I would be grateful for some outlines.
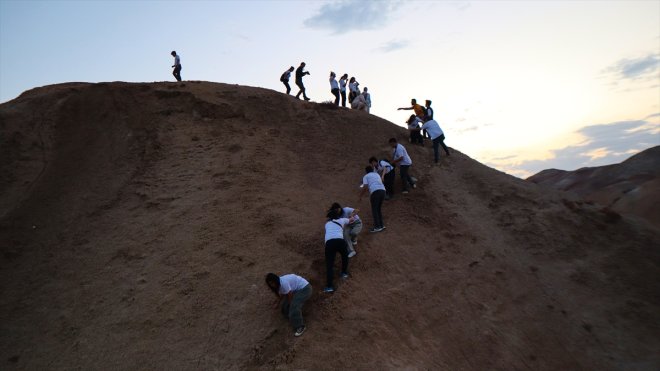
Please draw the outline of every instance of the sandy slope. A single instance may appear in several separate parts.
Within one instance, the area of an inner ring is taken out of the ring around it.
[[[357,202],[357,189],[367,158],[388,155],[387,138],[406,138],[404,130],[374,116],[301,101],[263,89],[199,82],[180,84],[64,84],[33,90],[0,107],[0,245],[1,250],[0,353],[1,369],[495,369],[657,369],[660,365],[660,235],[633,220],[488,168],[455,151],[438,166],[431,166],[431,149],[408,146],[419,188],[406,196],[399,195],[384,206],[386,232],[362,236],[349,269],[352,275],[333,295],[320,294],[323,272],[323,215],[333,200],[362,209],[362,217],[371,227],[368,201]],[[287,323],[269,307],[273,298],[262,281],[266,272],[302,274],[317,290],[305,309],[308,332],[295,339]]]

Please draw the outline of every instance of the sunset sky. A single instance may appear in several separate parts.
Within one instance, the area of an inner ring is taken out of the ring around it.
[[[547,168],[574,169],[620,162],[638,151],[660,144],[660,1],[184,1],[0,1],[0,102],[5,102],[34,87],[70,81],[120,81],[143,82],[172,80],[170,50],[176,50],[181,56],[183,80],[201,80],[255,86],[284,91],[278,77],[288,67],[305,61],[311,74],[304,79],[310,96],[316,103],[332,99],[327,78],[330,71],[353,76],[372,93],[372,113],[402,126],[409,112],[395,109],[409,105],[410,99],[432,99],[436,118],[446,133],[447,144],[488,165],[522,178]]]

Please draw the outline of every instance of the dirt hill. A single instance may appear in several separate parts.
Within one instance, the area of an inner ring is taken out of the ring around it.
[[[646,220],[656,227],[660,228],[660,169],[660,145],[641,152],[618,164],[596,167],[583,168],[573,171],[566,171],[554,169],[545,170],[527,179],[532,182],[556,189],[573,192],[588,201],[593,201],[606,206],[617,212],[637,216]]]
[[[334,200],[360,209],[367,228],[372,226],[367,198],[358,203],[357,191],[368,157],[389,155],[387,139],[393,136],[405,141],[405,129],[364,113],[305,102],[265,89],[201,82],[179,84],[73,83],[34,89],[0,106],[0,298],[0,369],[129,369],[220,370],[261,369],[430,369],[441,370],[528,369],[657,370],[660,365],[660,235],[642,223],[603,208],[488,168],[453,149],[452,156],[432,167],[432,150],[407,144],[419,187],[407,195],[398,195],[383,206],[386,232],[362,235],[349,268],[351,276],[334,294],[322,294],[324,212]],[[308,332],[295,339],[287,322],[270,306],[274,298],[262,280],[269,271],[281,274],[294,272],[308,278],[316,291],[304,309]]]

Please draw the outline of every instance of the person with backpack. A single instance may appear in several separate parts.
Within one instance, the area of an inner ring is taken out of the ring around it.
[[[385,188],[386,193],[385,200],[389,200],[393,197],[394,191],[395,169],[393,165],[385,159],[378,161],[376,157],[370,157],[369,162],[374,169],[380,176]]]
[[[370,201],[373,219],[374,221],[374,227],[369,231],[372,233],[380,232],[386,229],[384,225],[382,213],[382,204],[385,198],[385,194],[386,194],[384,185],[380,176],[375,172],[373,167],[370,165],[365,168],[365,175],[362,181],[362,190],[359,196],[360,201],[367,190],[370,194]]]
[[[413,114],[409,118],[406,122],[408,126],[408,128],[410,135],[410,142],[413,144],[419,144],[423,146],[423,138],[419,129],[419,125],[421,121],[417,116]]]
[[[348,74],[344,74],[340,79],[339,82],[340,90],[340,94],[342,102],[342,107],[346,107],[346,87],[348,78]]]
[[[406,107],[398,108],[398,110],[414,110],[415,114],[420,120],[424,120],[424,119],[426,115],[426,109],[420,105],[416,103],[416,99],[411,99],[411,107]]]
[[[300,66],[296,69],[295,74],[295,82],[296,84],[299,88],[300,89],[296,96],[296,98],[301,99],[299,98],[300,94],[302,94],[305,101],[309,101],[311,99],[306,96],[305,89],[305,87],[302,80],[303,76],[311,74],[307,71],[302,72],[305,66],[306,66],[305,62],[301,62]]]
[[[294,67],[292,65],[290,68],[284,71],[280,78],[280,81],[285,85],[286,89],[286,94],[289,95],[291,90],[289,83],[290,76],[293,71],[294,71]]]
[[[289,274],[279,277],[273,273],[266,274],[266,282],[268,286],[275,294],[278,298],[273,307],[276,308],[279,304],[282,314],[289,319],[291,325],[295,331],[293,335],[297,337],[302,335],[306,328],[304,324],[302,313],[302,308],[304,304],[312,295],[312,287],[306,279],[300,276],[293,274]]]
[[[334,105],[339,106],[339,86],[336,80],[336,75],[335,73],[331,71],[330,74],[329,80],[331,88],[331,92],[335,97]]]
[[[326,214],[327,220],[325,224],[325,251],[326,273],[327,286],[322,290],[326,293],[331,293],[335,291],[333,284],[334,272],[334,265],[336,254],[340,252],[341,258],[341,279],[348,279],[348,249],[346,241],[344,238],[344,228],[349,224],[356,220],[353,218],[342,218],[339,210],[331,208]]]
[[[178,82],[182,81],[182,79],[180,73],[182,69],[182,66],[180,62],[180,56],[175,52],[177,51],[172,51],[171,54],[174,58],[174,64],[172,67],[174,68],[173,73],[173,75]]]
[[[348,253],[348,257],[351,258],[356,255],[355,246],[357,243],[357,235],[361,232],[362,228],[362,223],[358,215],[359,209],[356,209],[348,207],[343,207],[338,203],[334,202],[330,209],[337,210],[340,214],[340,218],[354,218],[353,222],[348,224],[344,230],[344,238],[347,244]]]
[[[392,154],[393,159],[392,164],[396,165],[398,164],[400,168],[400,175],[402,183],[402,193],[407,194],[409,185],[413,188],[417,188],[415,183],[409,174],[409,169],[412,164],[412,161],[405,148],[405,147],[397,142],[396,138],[390,138],[389,141],[390,146],[394,149]]]

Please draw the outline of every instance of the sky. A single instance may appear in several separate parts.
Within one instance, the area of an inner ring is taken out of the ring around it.
[[[660,144],[660,1],[379,1],[357,0],[335,1],[83,1],[0,1],[0,102],[9,101],[30,88],[65,82],[129,81],[134,82],[173,81],[170,52],[175,49],[181,57],[183,79],[257,86],[283,92],[279,77],[285,69],[306,62],[310,76],[304,77],[308,95],[316,102],[333,100],[328,79],[329,71],[356,77],[362,87],[368,87],[372,101],[371,113],[402,126],[411,111],[397,111],[398,107],[410,106],[410,99],[432,100],[435,117],[445,132],[446,144],[489,166],[522,178],[549,168],[568,170],[620,162],[640,151]]]

